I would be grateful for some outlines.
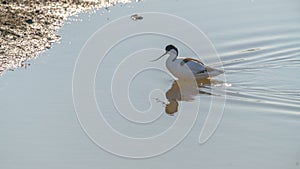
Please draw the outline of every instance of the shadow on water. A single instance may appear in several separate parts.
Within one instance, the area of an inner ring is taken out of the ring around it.
[[[203,95],[213,95],[211,91],[211,85],[219,83],[221,83],[222,82],[210,79],[199,79],[196,81],[197,85],[195,87],[194,82],[178,80],[174,80],[170,89],[165,94],[168,101],[165,108],[165,112],[170,115],[174,115],[174,113],[178,112],[179,102],[184,101],[182,102],[187,102],[194,101],[196,96]]]

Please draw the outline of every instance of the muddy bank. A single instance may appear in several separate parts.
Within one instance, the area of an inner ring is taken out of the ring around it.
[[[43,0],[0,0],[0,74],[1,76],[5,70],[13,70],[18,67],[26,66],[26,61],[37,56],[42,51],[50,48],[52,44],[60,39],[60,36],[56,34],[57,30],[61,27],[65,19],[70,16],[93,9],[97,9],[112,6],[118,3],[127,3],[131,0]]]

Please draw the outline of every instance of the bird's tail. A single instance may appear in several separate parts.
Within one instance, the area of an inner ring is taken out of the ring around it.
[[[219,75],[224,73],[224,71],[222,70],[217,69],[209,67],[210,66],[206,66],[206,69],[210,77],[218,76]]]

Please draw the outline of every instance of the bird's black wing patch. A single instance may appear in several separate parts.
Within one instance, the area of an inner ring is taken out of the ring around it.
[[[195,74],[200,74],[208,72],[206,69],[201,71],[200,71]]]
[[[183,65],[188,62],[192,62],[190,61],[198,63],[202,65],[204,65],[201,61],[191,58],[187,58],[183,59],[183,61],[181,63],[181,65]]]

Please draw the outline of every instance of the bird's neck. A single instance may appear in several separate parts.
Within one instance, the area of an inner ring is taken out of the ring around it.
[[[171,52],[169,52],[169,56],[167,60],[168,61],[170,62],[171,60],[172,62],[176,60],[177,56],[178,56],[177,53]]]

